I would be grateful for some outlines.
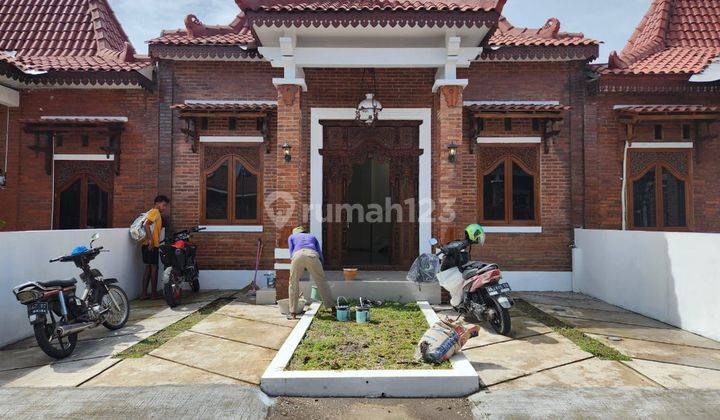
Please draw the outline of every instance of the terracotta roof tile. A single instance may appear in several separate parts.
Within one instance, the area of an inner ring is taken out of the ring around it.
[[[609,60],[609,67],[606,72],[620,74],[691,74],[701,72],[720,52],[720,5],[717,0],[654,0],[648,11],[620,54],[613,53]]]
[[[276,12],[299,11],[337,12],[342,11],[375,11],[379,10],[400,11],[451,11],[474,12],[496,10],[506,2],[502,0],[410,0],[237,0],[238,4],[243,11],[255,11]]]
[[[598,41],[584,37],[583,33],[570,33],[560,32],[560,21],[555,18],[550,18],[542,28],[523,28],[513,26],[505,17],[501,17],[498,22],[498,28],[490,40],[490,45],[497,46],[575,46],[598,45]]]
[[[254,111],[269,111],[277,108],[277,101],[250,101],[244,100],[234,101],[226,100],[212,101],[208,100],[206,101],[185,101],[184,103],[171,106],[171,109],[182,111],[193,111],[197,112],[201,111],[210,112],[231,112]]]
[[[133,70],[147,66],[149,62],[140,57],[135,57],[135,51],[125,33],[106,0],[1,0],[0,6],[0,51],[6,52],[0,59],[6,62],[11,62],[8,57],[14,57],[13,64],[21,70],[49,71],[54,70],[86,71],[95,70]]]
[[[664,104],[660,105],[618,105],[614,107],[617,112],[628,114],[700,114],[711,114],[720,113],[720,107],[716,106],[696,105],[674,104]]]
[[[255,39],[251,31],[244,29],[237,33],[231,33],[203,36],[198,36],[194,37],[185,30],[163,31],[160,37],[147,41],[152,45],[156,44],[171,45],[245,45],[254,43]]]
[[[472,111],[501,112],[560,112],[571,109],[568,106],[556,103],[525,101],[517,102],[489,101],[464,101],[464,107]]]

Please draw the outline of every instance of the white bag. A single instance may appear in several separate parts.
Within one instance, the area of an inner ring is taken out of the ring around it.
[[[129,229],[129,233],[132,240],[138,243],[145,241],[147,235],[144,224],[147,219],[147,213],[144,213],[134,220]]]
[[[459,305],[462,301],[464,279],[462,274],[456,266],[452,268],[441,272],[437,274],[437,277],[440,285],[450,293],[451,299],[451,305],[455,307]]]

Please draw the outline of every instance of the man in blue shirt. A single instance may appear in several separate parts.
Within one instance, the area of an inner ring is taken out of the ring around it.
[[[299,281],[305,270],[307,269],[321,296],[325,307],[335,307],[331,291],[325,277],[323,266],[324,261],[320,245],[316,237],[311,234],[305,232],[304,227],[298,227],[293,230],[293,234],[288,239],[291,262],[289,286],[289,319],[293,319],[302,312],[302,308],[298,308],[299,294]]]

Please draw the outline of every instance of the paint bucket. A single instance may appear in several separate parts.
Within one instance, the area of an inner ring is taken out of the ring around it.
[[[356,323],[361,324],[369,323],[370,319],[370,310],[371,306],[369,302],[361,297],[359,300],[359,304],[356,308]]]
[[[344,322],[349,321],[349,314],[350,310],[349,305],[345,297],[341,296],[337,298],[336,307],[336,317],[337,321]]]
[[[312,286],[311,289],[311,300],[315,302],[317,302],[321,301],[321,299],[318,288],[316,286]]]

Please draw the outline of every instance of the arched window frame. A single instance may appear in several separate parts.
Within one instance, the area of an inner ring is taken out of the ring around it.
[[[60,221],[60,195],[79,180],[81,181],[80,188],[80,194],[81,200],[79,204],[80,222],[80,229],[87,229],[87,218],[88,204],[87,200],[88,184],[88,180],[92,180],[97,185],[108,194],[108,212],[107,216],[108,222],[108,228],[113,227],[113,185],[102,180],[91,173],[86,171],[81,171],[72,176],[56,188],[55,195],[55,203],[53,215],[53,229],[59,229]]]
[[[541,222],[540,169],[540,149],[538,145],[528,144],[520,144],[514,147],[531,148],[537,155],[537,169],[533,170],[513,153],[504,154],[495,159],[492,164],[483,168],[479,167],[477,183],[478,184],[477,207],[478,216],[480,221],[483,225],[494,226],[539,226]],[[512,164],[516,164],[525,172],[533,176],[534,186],[534,219],[530,220],[513,220],[513,207],[512,198],[513,194],[512,169]],[[505,216],[504,220],[486,220],[484,213],[484,177],[496,170],[498,166],[505,162],[505,189],[504,193],[505,207]],[[478,157],[482,160],[482,155]]]
[[[262,167],[258,167],[240,154],[228,153],[218,158],[211,164],[202,170],[200,174],[200,219],[202,224],[209,225],[258,225],[262,224],[263,201],[263,186]],[[216,171],[224,162],[228,162],[228,197],[227,210],[228,218],[224,219],[207,219],[206,214],[206,193],[207,179],[208,175]],[[235,197],[236,187],[235,180],[236,176],[235,171],[235,164],[236,162],[241,164],[247,171],[256,176],[257,180],[257,203],[256,218],[252,219],[237,219],[235,216]]]
[[[635,153],[671,152],[686,155],[688,167],[687,174],[683,174],[665,160],[660,159],[656,159],[647,164],[633,176],[628,177],[626,198],[627,196],[627,225],[633,230],[656,231],[687,231],[692,230],[694,224],[692,200],[692,159],[691,152],[684,150],[652,149],[648,149],[644,151],[636,151]],[[664,217],[664,205],[662,183],[662,169],[668,170],[675,177],[685,183],[685,214],[686,226],[682,227],[666,227]],[[655,172],[655,206],[657,226],[653,227],[636,227],[634,215],[635,210],[634,195],[634,183],[643,177],[654,168]],[[629,159],[634,159],[632,154]]]

